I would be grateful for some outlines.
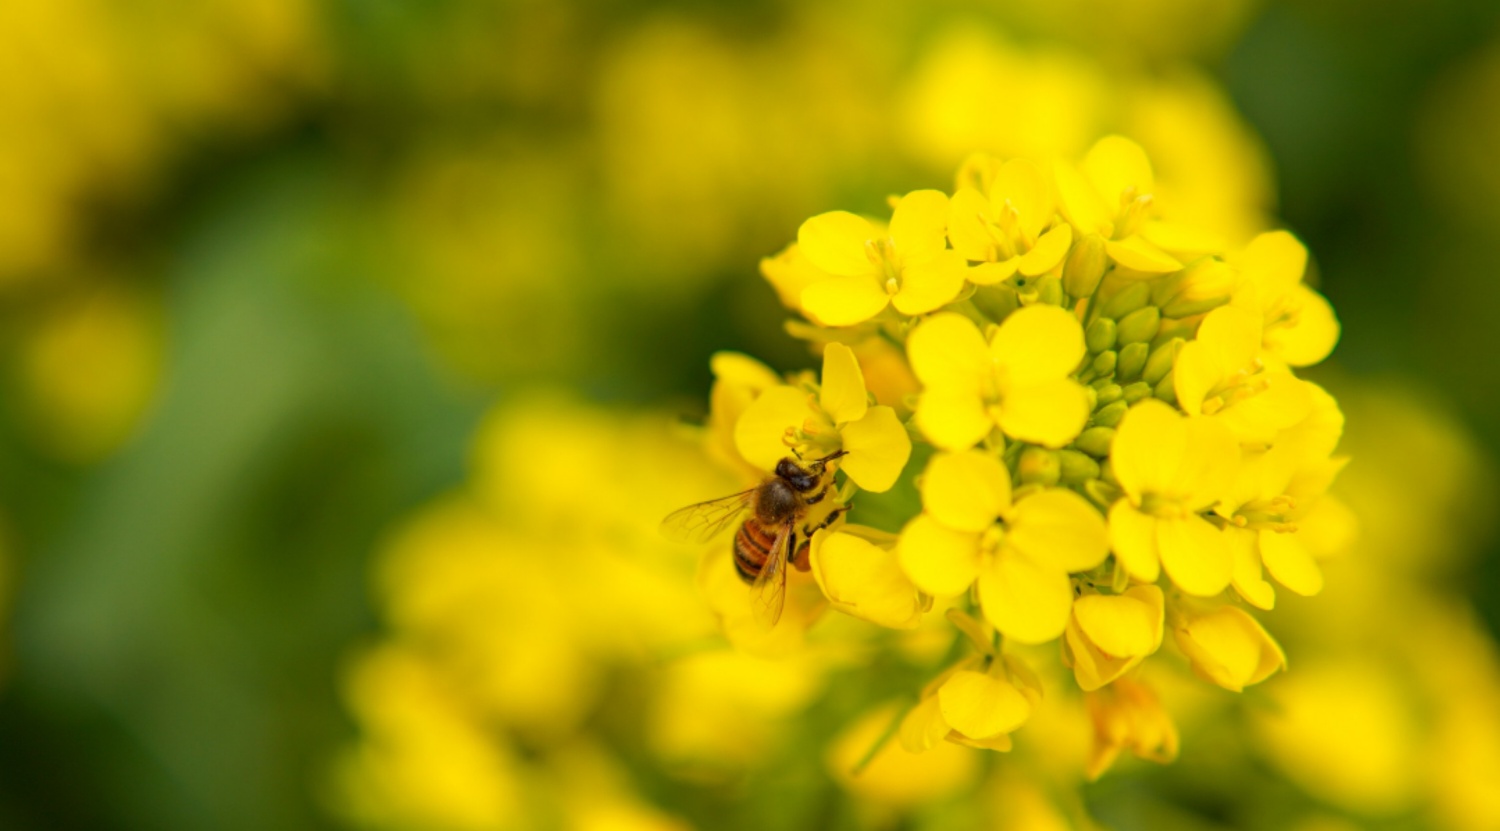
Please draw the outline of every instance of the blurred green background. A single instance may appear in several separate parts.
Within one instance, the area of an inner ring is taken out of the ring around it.
[[[888,193],[947,184],[966,150],[1078,152],[1103,131],[1151,128],[1126,101],[1159,93],[1213,117],[1165,123],[1175,143],[1237,164],[1224,196],[1298,233],[1313,254],[1318,281],[1344,323],[1340,348],[1312,378],[1380,408],[1414,400],[1454,426],[1472,481],[1486,482],[1500,444],[1500,280],[1500,4],[1484,0],[1414,2],[1162,0],[928,4],[327,0],[59,1],[0,5],[0,522],[7,644],[0,690],[0,829],[339,828],[325,794],[329,757],[355,733],[337,690],[344,656],[379,632],[368,591],[371,556],[396,520],[465,479],[472,435],[488,407],[532,388],[570,388],[589,401],[703,413],[713,350],[742,349],[786,370],[810,363],[756,264],[789,242],[802,218],[836,207],[873,211]],[[1500,627],[1500,564],[1487,489],[1463,490],[1446,510],[1467,553],[1435,579],[1474,600],[1492,631]],[[1367,427],[1362,446],[1401,451],[1402,434]],[[1403,459],[1421,488],[1424,446]]]

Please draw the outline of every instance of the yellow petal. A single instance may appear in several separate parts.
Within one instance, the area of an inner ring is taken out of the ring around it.
[[[952,313],[936,314],[915,328],[908,337],[907,351],[914,373],[926,387],[939,386],[954,389],[972,389],[977,391],[986,373],[990,372],[988,347],[976,326],[965,317]]]
[[[1112,505],[1109,512],[1109,532],[1111,547],[1120,562],[1134,579],[1149,583],[1157,581],[1160,574],[1160,560],[1157,545],[1157,519],[1131,506],[1128,500],[1122,498]]]
[[[937,695],[943,717],[952,729],[969,738],[982,739],[1014,731],[1026,721],[1031,712],[1030,702],[1018,689],[1004,679],[981,672],[966,670],[954,674],[940,687]]]
[[[989,200],[975,189],[966,187],[958,190],[949,202],[949,219],[947,233],[953,248],[967,260],[974,261],[991,260],[994,253],[993,242],[988,226]]]
[[[1024,384],[1066,377],[1080,364],[1086,350],[1082,328],[1072,313],[1056,306],[1040,304],[1023,307],[1009,315],[995,332],[990,344],[991,355],[1009,376],[1011,383]]]
[[[1219,368],[1212,359],[1208,346],[1201,341],[1195,340],[1182,345],[1173,366],[1173,378],[1174,390],[1179,406],[1190,415],[1202,415],[1205,398],[1223,379]]]
[[[926,437],[937,447],[950,450],[963,450],[974,446],[990,432],[994,425],[977,392],[936,388],[925,391],[919,396],[915,417],[916,423]]]
[[[1123,194],[1129,193],[1135,197],[1151,194],[1154,190],[1154,178],[1150,162],[1144,150],[1134,142],[1121,136],[1113,135],[1102,138],[1091,147],[1084,159],[1082,166],[1084,173],[1103,201],[1109,205],[1118,205]]]
[[[1223,591],[1229,584],[1233,571],[1233,557],[1226,538],[1222,531],[1198,515],[1192,514],[1182,518],[1159,520],[1157,524],[1157,542],[1162,565],[1173,582],[1186,593],[1201,596],[1213,596]]]
[[[767,471],[773,470],[779,460],[792,455],[788,445],[782,440],[789,428],[800,427],[810,417],[815,415],[809,404],[809,393],[794,387],[783,385],[766,390],[748,406],[735,425],[735,442],[741,456],[752,465]]]
[[[1053,166],[1053,176],[1059,202],[1058,208],[1082,236],[1097,234],[1106,239],[1112,238],[1114,229],[1113,219],[1117,205],[1104,203],[1095,189],[1076,169],[1066,163],[1058,162]]]
[[[849,326],[868,320],[881,312],[889,302],[890,296],[875,276],[863,276],[834,278],[812,284],[803,290],[800,300],[803,310],[817,322],[826,326]]]
[[[914,191],[901,198],[895,207],[890,226],[890,236],[900,257],[908,262],[933,256],[945,248],[949,209],[949,198],[940,191],[931,189]]]
[[[1015,274],[1020,262],[1020,257],[1014,257],[1002,262],[987,262],[974,266],[969,267],[965,273],[965,278],[971,283],[978,285],[993,285],[1008,279]]]
[[[1044,643],[1060,636],[1066,626],[1073,598],[1072,584],[1066,572],[1034,561],[1009,546],[1008,541],[986,566],[981,567],[978,577],[979,598],[985,616],[1004,636],[1026,644]]]
[[[1207,680],[1234,691],[1241,691],[1246,686],[1257,683],[1285,665],[1285,657],[1279,646],[1249,614],[1234,606],[1223,606],[1209,612],[1189,617],[1174,633],[1179,646],[1189,658],[1196,673]]]
[[[1218,418],[1188,418],[1183,420],[1186,439],[1182,466],[1173,478],[1172,492],[1180,494],[1185,507],[1196,511],[1205,509],[1231,492],[1240,467],[1240,448],[1236,437]]]
[[[1275,300],[1290,291],[1301,282],[1306,269],[1308,256],[1305,246],[1287,231],[1274,231],[1258,235],[1252,240],[1238,258],[1242,271],[1259,285],[1264,299]]]
[[[1004,164],[997,173],[991,192],[991,201],[996,211],[1012,208],[1016,211],[1019,228],[1028,239],[1035,238],[1053,217],[1053,207],[1050,190],[1041,169],[1034,163],[1025,159],[1012,159]]]
[[[1331,353],[1340,336],[1340,325],[1329,302],[1315,291],[1299,284],[1292,291],[1292,304],[1299,307],[1297,322],[1290,326],[1274,326],[1267,329],[1265,335],[1265,348],[1290,366],[1299,367],[1311,366],[1321,361]]]
[[[1108,530],[1103,517],[1087,500],[1072,491],[1061,488],[1051,488],[1033,494],[1017,502],[1007,521],[1006,543],[1037,562],[1067,573],[1082,572],[1093,568],[1105,559],[1109,550]]]
[[[1057,378],[1009,388],[996,411],[997,422],[1006,434],[1021,440],[1044,445],[1051,448],[1061,448],[1079,435],[1088,419],[1090,408],[1089,398],[1083,386],[1070,378]]]
[[[911,520],[902,530],[897,547],[898,559],[903,569],[915,585],[923,591],[936,597],[952,597],[964,591],[972,584],[979,568],[979,540],[976,534],[960,532],[948,528],[925,513]]]
[[[1175,222],[1149,221],[1142,228],[1141,235],[1145,240],[1160,249],[1173,254],[1186,255],[1190,258],[1221,252],[1228,248],[1225,240],[1219,235],[1204,229]]]
[[[862,371],[852,350],[843,344],[834,342],[825,347],[821,379],[820,404],[825,413],[837,424],[856,421],[864,416],[868,408],[868,399]]]
[[[1117,263],[1126,268],[1149,274],[1162,274],[1177,271],[1183,268],[1183,264],[1175,258],[1148,242],[1139,235],[1133,235],[1124,240],[1106,242],[1106,252]]]
[[[908,315],[921,315],[934,311],[953,300],[964,286],[968,267],[961,255],[957,251],[945,250],[922,260],[908,263],[902,270],[899,290],[891,299],[892,304],[902,313]]]
[[[922,477],[921,491],[924,510],[937,521],[954,530],[977,533],[985,530],[1010,509],[1010,473],[995,456],[977,449],[960,452],[941,452],[933,456]]]
[[[847,614],[890,628],[907,629],[917,626],[922,616],[922,603],[918,591],[900,567],[894,552],[876,546],[865,540],[847,533],[836,532],[823,539],[812,551],[812,570],[821,589],[833,607]]]
[[[1261,348],[1263,321],[1260,316],[1242,307],[1234,306],[1224,306],[1210,312],[1203,320],[1199,329],[1196,342],[1208,348],[1210,359],[1224,377],[1239,371],[1252,369]]]
[[[1258,541],[1259,532],[1248,530],[1229,528],[1225,532],[1228,536],[1234,564],[1232,584],[1239,595],[1257,608],[1268,610],[1275,607],[1275,589],[1264,579]]]
[[[730,384],[757,392],[783,383],[781,378],[771,369],[759,361],[741,353],[729,351],[721,351],[713,354],[710,359],[710,369],[715,378]]]
[[[1106,654],[1117,657],[1150,655],[1161,646],[1164,622],[1164,597],[1160,588],[1154,585],[1136,585],[1120,595],[1086,595],[1075,602],[1073,610],[1081,629],[1096,646]]]
[[[895,484],[911,454],[911,438],[892,407],[875,405],[860,420],[844,425],[841,430],[842,447],[848,454],[841,462],[841,468],[863,491],[884,492]]]
[[[1268,530],[1259,532],[1260,553],[1266,569],[1281,584],[1295,593],[1306,596],[1318,594],[1323,589],[1323,576],[1320,568],[1295,533],[1283,533]]]
[[[922,699],[903,719],[899,732],[899,736],[903,747],[913,753],[920,753],[933,747],[944,738],[950,729],[942,714],[939,700],[936,694]]]
[[[1063,223],[1043,234],[1036,244],[1019,262],[1019,271],[1026,276],[1037,276],[1050,271],[1058,265],[1066,255],[1072,243],[1072,227]]]
[[[834,275],[843,276],[873,275],[879,273],[879,266],[871,259],[866,244],[879,236],[874,226],[864,218],[846,211],[833,211],[814,216],[803,223],[798,230],[798,245],[805,257],[815,266]]]
[[[1172,487],[1183,464],[1187,448],[1187,430],[1184,418],[1170,406],[1154,398],[1146,398],[1130,408],[1119,424],[1111,448],[1111,463],[1116,479],[1129,496],[1138,504],[1143,493],[1165,491]]]

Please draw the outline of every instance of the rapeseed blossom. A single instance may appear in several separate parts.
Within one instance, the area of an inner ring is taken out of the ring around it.
[[[883,628],[948,638],[951,646],[925,659],[930,681],[895,712],[900,724],[875,737],[874,756],[895,737],[908,754],[950,743],[1008,752],[1040,711],[1059,706],[1093,722],[1093,751],[1077,761],[1077,778],[1101,776],[1123,749],[1158,763],[1173,760],[1184,741],[1153,687],[1165,671],[1238,692],[1287,668],[1287,655],[1256,615],[1275,606],[1275,583],[1300,596],[1320,592],[1327,535],[1298,539],[1299,524],[1313,517],[1344,461],[1335,454],[1344,421],[1335,399],[1295,371],[1326,358],[1339,334],[1331,306],[1306,281],[1307,252],[1290,232],[1268,230],[1232,248],[1217,229],[1198,228],[1161,201],[1151,161],[1136,142],[1117,134],[1098,141],[1077,161],[974,156],[963,162],[952,194],[928,188],[892,198],[889,217],[830,211],[803,222],[794,243],[761,265],[784,303],[807,320],[787,327],[823,353],[822,372],[779,377],[747,356],[721,354],[705,439],[717,461],[754,483],[787,458],[802,466],[835,453],[831,504],[816,507],[827,528],[809,523],[815,581],[828,604],[806,596],[787,625],[806,640],[844,614]],[[748,592],[741,582],[715,583],[718,599]],[[703,555],[728,563],[727,537]]]

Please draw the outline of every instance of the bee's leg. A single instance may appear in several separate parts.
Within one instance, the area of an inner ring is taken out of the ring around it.
[[[829,527],[851,508],[846,505],[831,511],[825,519],[817,525],[812,527],[804,526],[802,530],[804,536],[808,541],[818,531]]]
[[[810,570],[810,543],[804,540],[797,549],[792,559],[792,564],[797,570],[805,572]]]
[[[810,505],[819,503],[825,498],[828,492],[828,488],[826,486],[814,496],[805,499],[805,504]]]

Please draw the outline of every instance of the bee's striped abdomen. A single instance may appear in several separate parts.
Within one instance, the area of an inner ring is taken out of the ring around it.
[[[735,567],[741,579],[747,582],[753,582],[763,569],[776,541],[775,536],[767,532],[761,524],[750,519],[742,524],[735,537],[733,551]]]

